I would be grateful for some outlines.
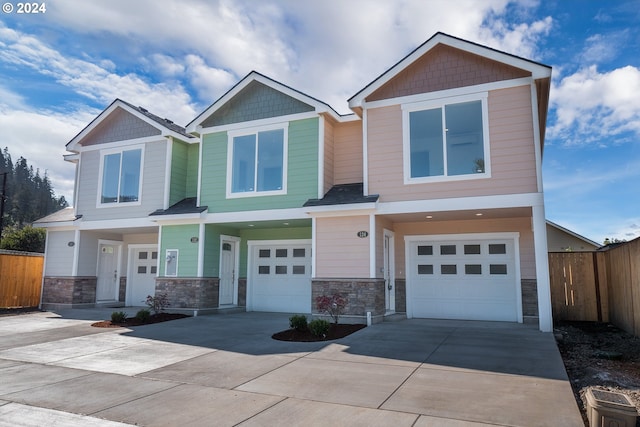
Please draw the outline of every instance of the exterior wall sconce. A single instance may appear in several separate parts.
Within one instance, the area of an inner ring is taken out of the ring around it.
[[[198,237],[191,237],[190,241],[192,242],[190,243],[196,243],[200,240],[199,239]]]

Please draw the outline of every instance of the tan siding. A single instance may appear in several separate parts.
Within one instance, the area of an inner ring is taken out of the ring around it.
[[[505,219],[479,220],[465,221],[396,223],[394,227],[396,243],[396,277],[405,278],[405,256],[404,237],[412,235],[447,234],[483,233],[506,232],[520,232],[520,266],[522,279],[536,279],[534,244],[530,218],[509,218]]]
[[[325,120],[324,133],[324,165],[323,188],[323,196],[334,185],[334,166],[335,162],[334,147],[334,123],[330,123],[329,120]]]
[[[335,129],[334,179],[334,184],[342,184],[363,182],[363,167],[362,144],[362,121],[338,123]]]
[[[448,89],[531,76],[530,72],[448,46],[440,44],[436,46],[402,71],[396,76],[369,96],[366,101],[372,101]]]
[[[393,223],[385,217],[380,216],[376,218],[376,278],[384,278],[384,274],[381,270],[384,266],[384,229],[388,230],[393,231]]]
[[[369,231],[369,216],[354,216],[352,217],[326,218],[318,218],[316,224],[316,277],[321,278],[369,278],[369,238],[358,238],[357,231]]]
[[[492,195],[498,195],[537,192],[537,186],[530,93],[530,86],[520,87],[491,91],[488,100],[491,178],[448,182],[404,185],[403,181],[402,136],[402,113],[399,105],[373,109],[368,112],[368,130],[369,194],[381,194],[380,202]]]

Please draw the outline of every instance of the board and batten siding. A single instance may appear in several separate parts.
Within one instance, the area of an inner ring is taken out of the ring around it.
[[[99,187],[100,179],[100,150],[81,152],[80,172],[78,178],[78,196],[77,211],[83,215],[83,221],[123,219],[145,217],[157,209],[163,208],[166,159],[166,140],[162,140],[146,143],[144,149],[144,162],[141,175],[142,183],[141,200],[140,204],[130,205],[123,203],[107,207],[97,207],[98,196],[101,191]]]
[[[335,128],[334,171],[334,184],[346,184],[363,182],[363,146],[362,121],[354,121],[352,122],[339,123]]]
[[[45,276],[56,276],[63,277],[72,275],[72,264],[75,247],[67,245],[70,242],[75,242],[75,233],[73,230],[67,231],[53,231],[49,230],[47,234],[47,251],[45,260],[44,273]]]
[[[178,249],[178,264],[177,277],[196,277],[198,269],[198,242],[192,242],[190,238],[199,236],[199,224],[190,224],[188,225],[181,225],[163,226],[161,233],[161,249],[159,254],[160,262],[160,276],[165,276],[166,256],[167,249]]]
[[[533,235],[531,228],[531,218],[526,218],[508,218],[484,220],[454,221],[418,222],[396,223],[394,228],[395,236],[395,252],[396,278],[405,278],[405,249],[404,242],[405,236],[418,235],[462,234],[475,233],[519,232],[520,269],[521,279],[536,279],[535,256],[535,251]]]
[[[316,278],[369,278],[369,247],[371,235],[369,228],[369,216],[360,216],[316,218]],[[365,238],[358,237],[358,231],[367,231],[370,235]]]
[[[227,149],[228,141],[226,132],[207,134],[203,136],[202,165],[201,206],[209,206],[209,212],[226,212],[269,209],[296,208],[301,207],[308,199],[317,198],[318,188],[318,130],[319,122],[318,118],[290,121],[288,131],[288,159],[287,194],[281,195],[232,198],[226,199],[227,171]]]
[[[480,196],[529,193],[537,192],[536,166],[533,130],[530,86],[520,86],[512,88],[490,91],[488,98],[491,178],[417,184],[404,184],[403,179],[402,111],[400,105],[370,109],[368,113],[368,160],[369,194],[379,194],[381,202]]]

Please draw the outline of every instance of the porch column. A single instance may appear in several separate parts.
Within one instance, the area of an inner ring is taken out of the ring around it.
[[[543,332],[551,332],[553,328],[550,288],[550,284],[548,260],[548,251],[546,229],[546,224],[544,204],[532,206],[532,222],[534,239],[536,267],[539,322],[539,329]]]

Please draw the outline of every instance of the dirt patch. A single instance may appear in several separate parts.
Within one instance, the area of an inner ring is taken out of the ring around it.
[[[627,395],[636,407],[640,410],[640,339],[608,323],[588,322],[564,322],[555,326],[558,344],[576,399],[586,425],[588,425],[585,408],[586,404],[585,394],[589,388],[594,388],[623,393]],[[640,427],[640,418],[636,425]]]
[[[106,320],[93,323],[91,326],[95,327],[108,328],[128,327],[145,325],[163,322],[190,317],[190,316],[184,314],[174,313],[160,313],[156,314],[152,314],[145,322],[141,321],[134,317],[128,318],[123,322],[118,323],[114,323],[110,320]]]
[[[343,338],[367,326],[363,324],[336,324],[332,323],[326,337],[319,337],[313,334],[308,330],[302,331],[290,329],[273,334],[272,338],[276,340],[285,341],[305,342],[328,341]]]

